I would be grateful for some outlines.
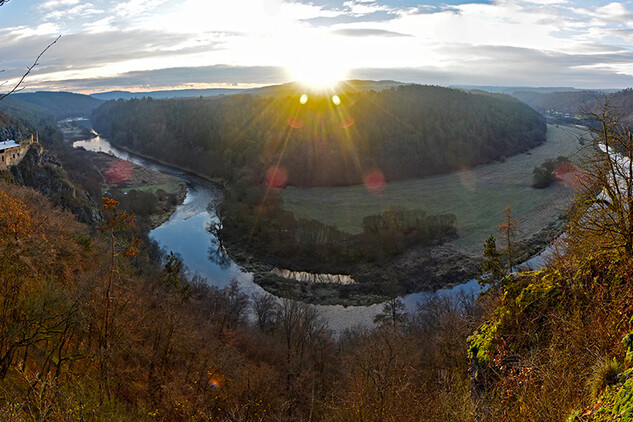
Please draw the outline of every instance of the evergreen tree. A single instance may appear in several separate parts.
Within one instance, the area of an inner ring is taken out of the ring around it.
[[[484,244],[484,249],[483,253],[484,259],[481,266],[482,275],[478,279],[479,283],[482,287],[489,284],[493,286],[498,286],[505,277],[505,273],[500,258],[502,254],[497,250],[495,239],[491,234]]]

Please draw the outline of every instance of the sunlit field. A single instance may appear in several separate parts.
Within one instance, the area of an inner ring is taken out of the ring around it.
[[[510,157],[504,162],[499,162],[452,174],[388,183],[381,195],[372,194],[363,186],[301,189],[290,187],[283,191],[284,206],[299,218],[315,219],[351,233],[360,233],[363,216],[379,213],[393,207],[420,208],[430,214],[451,213],[456,214],[459,237],[453,244],[468,253],[480,254],[483,242],[491,234],[499,235],[498,226],[502,221],[504,208],[510,205],[520,227],[519,239],[527,238],[548,225],[567,209],[574,194],[573,189],[556,183],[545,189],[532,189],[532,169],[547,159],[562,155],[571,156],[577,153],[581,145],[578,139],[586,132],[576,127],[548,125],[547,142],[529,152]]]

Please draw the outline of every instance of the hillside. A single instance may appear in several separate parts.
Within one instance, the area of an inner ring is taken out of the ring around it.
[[[582,122],[583,118],[583,113],[587,110],[595,110],[598,105],[603,103],[606,99],[610,104],[616,108],[621,122],[633,123],[633,89],[629,88],[615,92],[599,91],[584,91],[541,93],[524,91],[514,92],[512,95],[538,111],[545,114],[549,117],[554,117],[557,121]],[[565,121],[560,119],[567,115]]]
[[[496,298],[497,302],[484,321],[468,340],[471,382],[474,400],[479,403],[480,413],[490,420],[566,420],[570,422],[595,421],[630,421],[633,416],[632,385],[629,378],[633,372],[633,309],[631,305],[633,268],[633,234],[631,209],[633,180],[629,167],[633,159],[633,141],[624,121],[617,120],[618,106],[631,94],[623,92],[609,99],[610,104],[600,103],[591,127],[596,127],[594,145],[610,145],[617,153],[603,153],[598,147],[578,165],[578,199],[571,213],[566,233],[553,247],[545,267],[537,271],[516,272],[510,276],[494,274],[499,258],[493,245],[484,252],[486,267],[492,269],[493,275],[482,282],[492,284],[487,296]],[[610,168],[610,175],[603,174],[604,168]]]
[[[552,110],[562,113],[576,114],[580,112],[583,106],[586,105],[590,107],[596,104],[596,100],[604,98],[605,93],[598,91],[579,91],[557,92],[545,93],[529,91],[515,91],[512,95],[542,113]]]
[[[505,86],[483,85],[452,85],[449,87],[467,90],[479,90],[494,93],[499,93],[511,95],[516,92],[546,93],[579,91],[581,90],[571,87],[539,87],[517,86]]]
[[[356,329],[337,340],[316,308],[299,302],[277,301],[268,295],[245,296],[235,282],[222,290],[184,275],[181,261],[174,255],[165,256],[162,264],[151,258],[142,242],[139,250],[130,247],[135,235],[129,219],[114,202],[104,203],[101,230],[92,232],[33,191],[0,182],[0,272],[4,278],[0,286],[0,414],[3,420],[82,420],[193,421],[226,420],[258,421],[353,420],[355,416],[369,421],[390,420],[412,421],[467,420],[471,410],[462,340],[473,329],[474,302],[463,302],[471,310],[463,311],[444,300],[429,301],[426,308],[408,317],[397,310],[384,312],[374,328]],[[452,380],[450,384],[435,379],[440,372]]]
[[[390,80],[371,81],[373,80],[347,80],[339,82],[335,87],[326,90],[332,93],[349,92],[376,91],[408,85],[404,83]],[[298,82],[291,82],[283,84],[268,86],[246,90],[242,93],[247,94],[270,96],[292,96],[297,95],[301,90],[301,93],[311,93],[316,94],[323,93],[321,89],[314,90],[305,86]]]
[[[237,94],[243,92],[243,89],[233,89],[229,88],[225,89],[219,89],[192,89],[172,90],[150,91],[131,92],[129,91],[109,91],[90,94],[90,97],[104,101],[121,99],[126,100],[136,98],[151,97],[155,99],[176,98],[186,98],[204,96],[216,96]]]
[[[325,186],[359,184],[372,172],[377,171],[387,180],[421,177],[471,167],[529,150],[544,141],[546,128],[543,117],[509,96],[488,94],[484,95],[431,86],[408,85],[376,91],[342,90],[336,98],[337,106],[329,95],[308,94],[304,105],[299,101],[304,92],[288,86],[282,88],[285,95],[266,97],[250,95],[182,100],[155,100],[149,99],[109,102],[96,109],[93,115],[94,128],[115,144],[206,175],[233,181],[245,176],[244,168],[256,184],[271,178],[277,164],[281,169],[275,183],[303,186]]]
[[[55,122],[62,119],[72,117],[89,117],[94,109],[100,105],[103,101],[86,95],[64,92],[35,92],[33,93],[16,93],[4,99],[0,104],[0,109],[12,115],[28,121],[34,124],[41,125],[46,122]]]
[[[614,93],[609,96],[609,100],[612,105],[616,107],[621,115],[621,120],[633,125],[633,88],[629,88],[624,90]]]
[[[25,140],[30,138],[32,132],[27,129],[23,123],[16,119],[12,116],[0,110],[0,141],[13,140]]]
[[[619,247],[610,240],[610,232],[594,234],[586,230],[587,202],[580,202],[564,244],[544,268],[506,276],[503,270],[481,281],[492,287],[477,299],[472,296],[430,296],[409,314],[397,297],[385,302],[372,327],[352,329],[335,337],[315,306],[260,294],[248,298],[235,283],[223,289],[208,286],[203,280],[187,277],[177,255],[163,256],[144,239],[115,201],[104,201],[99,230],[92,230],[33,190],[0,181],[0,363],[0,417],[7,420],[224,420],[295,421],[311,420],[422,421],[595,421],[630,420],[633,415],[631,374],[633,369],[633,258],[631,245]],[[504,251],[487,249],[487,264],[505,265]],[[626,239],[631,237],[630,213],[619,212],[615,223],[624,224]],[[228,196],[252,192],[229,187]],[[384,224],[395,219],[393,213],[382,215]],[[633,145],[628,143],[627,158],[633,158]]]

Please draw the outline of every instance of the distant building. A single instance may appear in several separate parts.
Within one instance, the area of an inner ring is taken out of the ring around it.
[[[8,140],[6,141],[0,141],[0,169],[5,169],[10,166],[18,164],[22,159],[28,150],[31,144],[32,144],[32,140],[19,143],[14,140]]]

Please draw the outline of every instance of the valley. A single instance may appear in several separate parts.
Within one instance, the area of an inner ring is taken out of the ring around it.
[[[0,207],[0,422],[498,422],[633,422],[633,1],[544,1],[262,0],[215,1],[201,0],[0,0]]]
[[[565,155],[575,161],[583,145],[579,141],[580,137],[587,136],[586,129],[570,126],[548,125],[547,139],[545,143],[524,153],[513,156],[501,162],[483,165],[449,174],[386,183],[380,193],[373,192],[363,185],[357,186],[328,188],[316,187],[307,189],[288,187],[282,191],[284,209],[293,212],[297,218],[314,219],[349,233],[361,233],[363,217],[394,208],[412,209],[421,208],[430,214],[453,213],[457,219],[456,227],[459,237],[451,242],[456,248],[470,255],[480,256],[485,239],[490,235],[500,236],[498,226],[502,222],[504,209],[511,205],[513,217],[517,219],[520,229],[518,240],[526,240],[545,228],[566,212],[574,195],[573,186],[558,182],[546,189],[532,189],[532,169],[547,159]]]

